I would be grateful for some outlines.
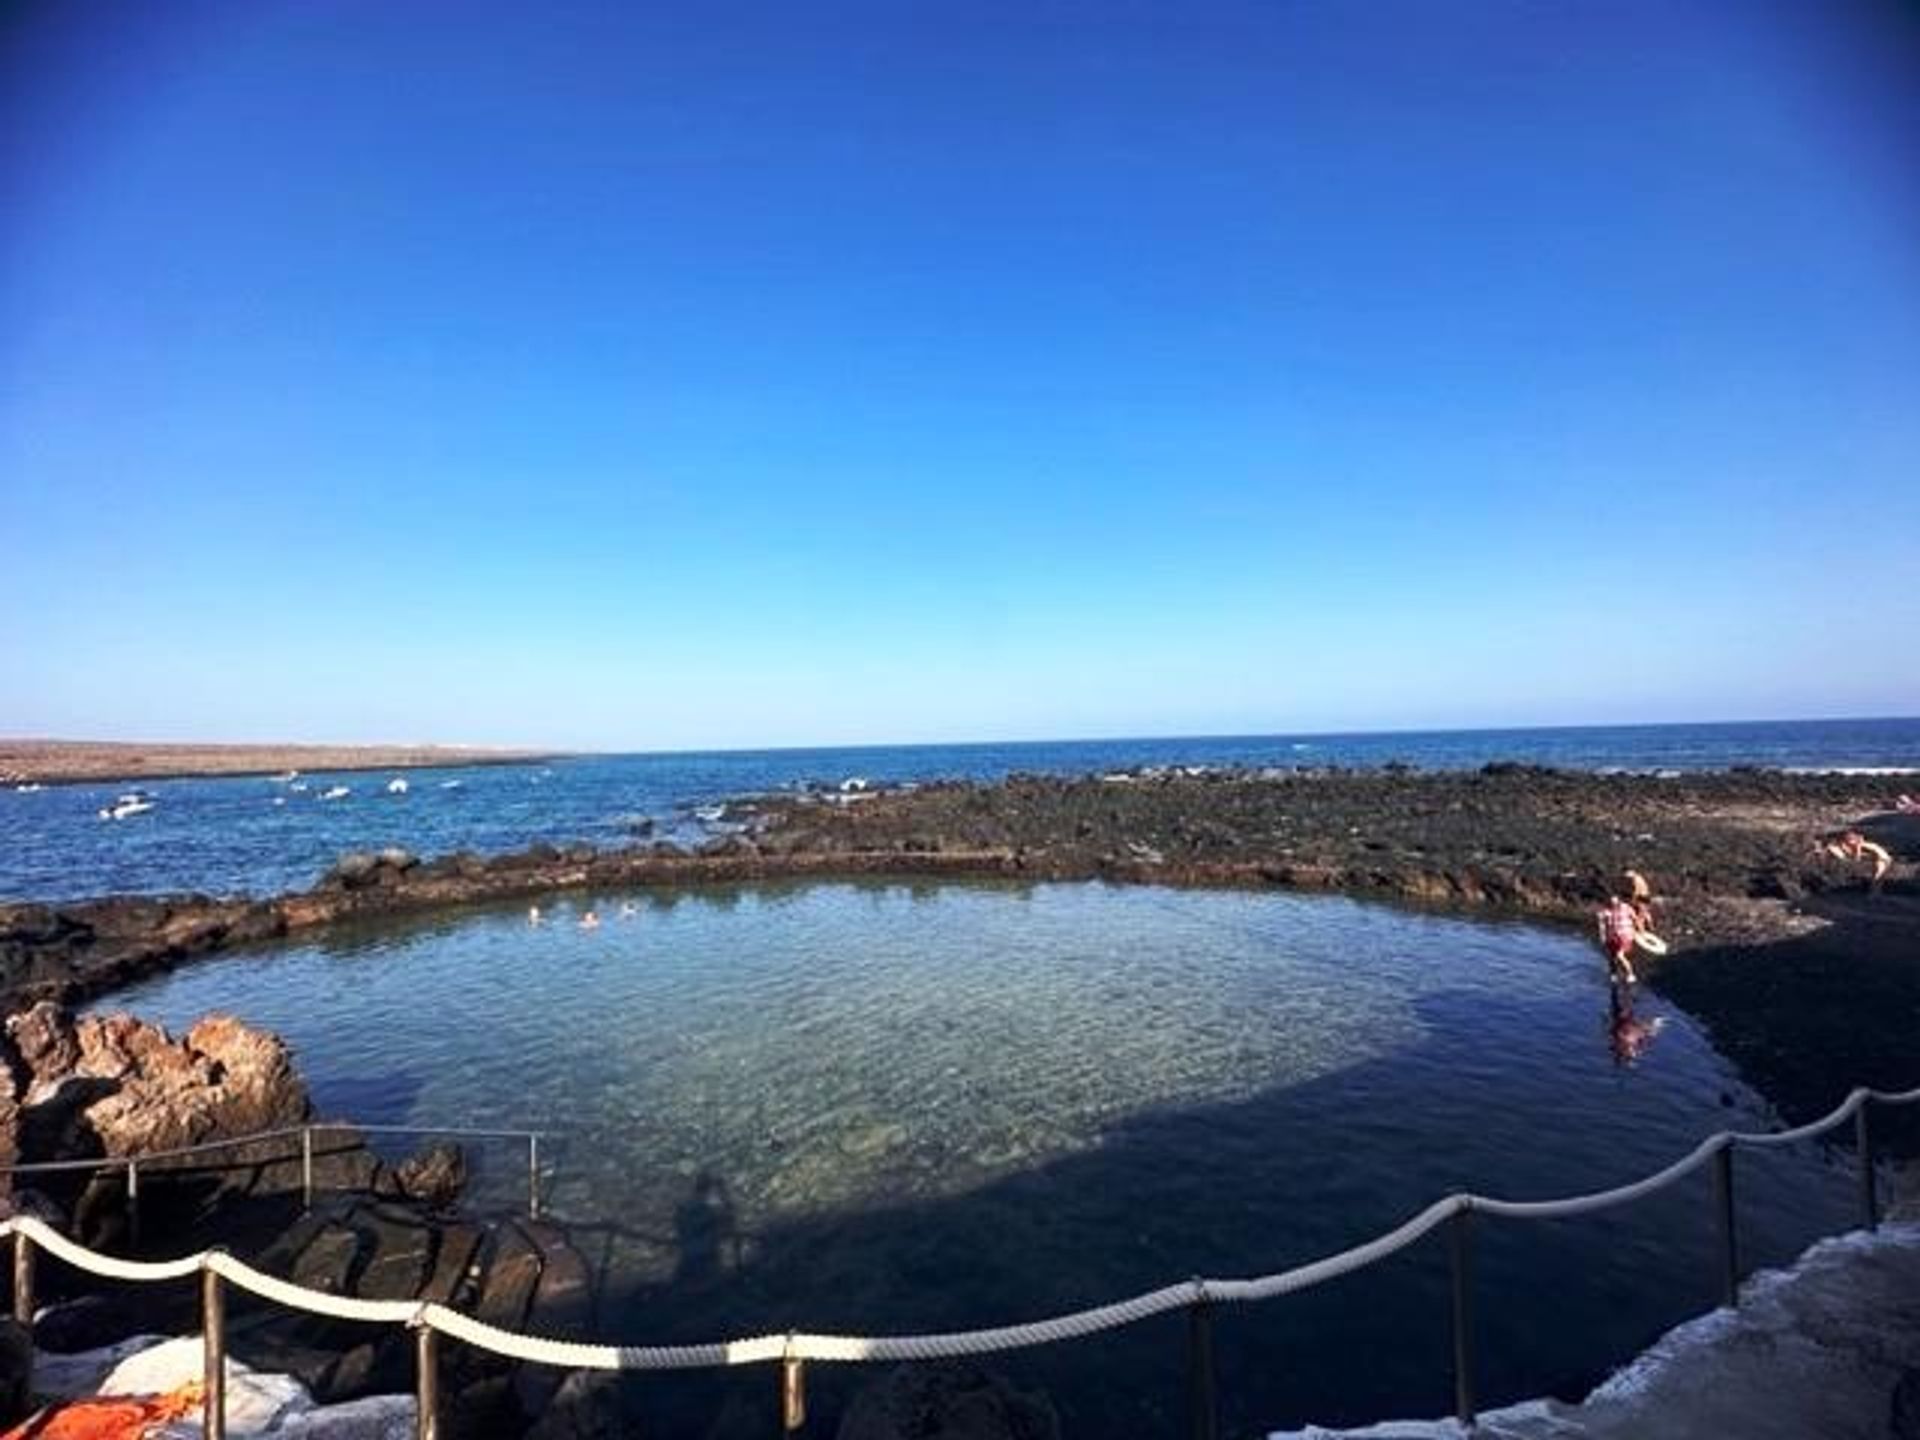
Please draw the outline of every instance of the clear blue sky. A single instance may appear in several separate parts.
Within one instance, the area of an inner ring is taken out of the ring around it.
[[[433,739],[640,748],[1920,712],[1920,11],[1893,3],[1286,3],[1175,5],[98,4],[66,0],[0,18],[0,733],[184,738]]]

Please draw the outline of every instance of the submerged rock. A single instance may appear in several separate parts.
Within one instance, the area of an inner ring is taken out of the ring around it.
[[[1003,1378],[962,1361],[894,1368],[856,1394],[836,1432],[837,1440],[1058,1440],[1060,1429],[1057,1415],[1045,1397],[1019,1391]]]
[[[620,1402],[620,1375],[611,1371],[570,1371],[545,1410],[527,1433],[526,1440],[616,1440],[631,1433]]]
[[[452,1207],[464,1189],[468,1176],[464,1152],[457,1144],[439,1142],[431,1145],[415,1156],[401,1162],[394,1170],[394,1180],[400,1194],[433,1210],[446,1210]]]

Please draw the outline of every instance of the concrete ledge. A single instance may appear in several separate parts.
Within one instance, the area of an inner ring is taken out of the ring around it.
[[[1476,1440],[1700,1440],[1704,1437],[1737,1437],[1741,1440],[1887,1440],[1895,1388],[1905,1374],[1920,1367],[1920,1222],[1884,1224],[1877,1233],[1855,1232],[1817,1242],[1789,1269],[1758,1272],[1747,1282],[1738,1311],[1721,1309],[1678,1326],[1575,1406],[1552,1400],[1532,1401],[1486,1413],[1471,1433],[1450,1420],[1389,1422],[1361,1429],[1275,1432],[1270,1440],[1459,1440],[1470,1433]]]

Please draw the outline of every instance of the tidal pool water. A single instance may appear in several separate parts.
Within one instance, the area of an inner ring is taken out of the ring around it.
[[[1718,1127],[1769,1128],[1773,1119],[1687,1019],[1647,997],[1638,1017],[1665,1023],[1631,1065],[1612,1046],[1602,962],[1587,942],[1554,931],[1307,897],[1130,887],[835,883],[556,897],[539,927],[519,908],[455,913],[209,961],[121,993],[113,1003],[178,1026],[219,1007],[286,1035],[323,1111],[364,1122],[528,1126],[552,1132],[544,1194],[606,1281],[601,1334],[635,1343],[717,1339],[796,1328],[866,1334],[995,1325],[1103,1302],[1196,1274],[1252,1276],[1368,1239],[1455,1187],[1529,1199],[1605,1187],[1659,1168]],[[1580,1387],[1716,1295],[1711,1200],[1704,1176],[1620,1212],[1553,1224],[1479,1223],[1476,1282],[1484,1401]],[[1383,1265],[1303,1296],[1222,1312],[1215,1325],[1226,1430],[1443,1412],[1451,1401],[1445,1246],[1437,1236]],[[1013,1383],[1045,1390],[1069,1434],[1172,1433],[1185,1423],[1184,1323],[1177,1315],[1096,1339],[992,1361]],[[1743,1261],[1773,1263],[1850,1219],[1848,1170],[1810,1146],[1738,1158]],[[711,1416],[738,1413],[748,1433],[768,1428],[772,1379],[760,1373],[636,1382],[666,1433],[711,1434]],[[866,1373],[815,1367],[816,1434]],[[522,1156],[482,1150],[482,1189],[499,1199],[524,1183]]]

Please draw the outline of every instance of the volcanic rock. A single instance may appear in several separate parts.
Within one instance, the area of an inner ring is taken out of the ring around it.
[[[33,1358],[32,1340],[24,1326],[11,1318],[0,1320],[0,1425],[11,1425],[26,1414],[31,1404],[30,1378]]]
[[[964,1362],[930,1365],[897,1367],[861,1390],[849,1405],[837,1432],[837,1440],[1059,1440],[1059,1419],[1046,1398],[1017,1391],[1004,1379]]]
[[[0,1063],[0,1168],[0,1186],[0,1207],[4,1206],[12,1187],[11,1166],[18,1160],[20,1119],[17,1089],[11,1065]]]
[[[80,1051],[70,1020],[60,1008],[47,1001],[42,1001],[27,1010],[9,1017],[6,1022],[7,1035],[26,1070],[30,1089],[72,1073],[79,1063]]]
[[[86,1017],[76,1024],[67,1010],[45,1001],[8,1021],[8,1032],[32,1078],[23,1104],[9,1104],[10,1077],[0,1079],[0,1156],[10,1150],[24,1161],[100,1156],[136,1156],[303,1122],[311,1112],[308,1097],[282,1040],[228,1016],[211,1014],[176,1041],[164,1029],[123,1013]]]
[[[619,1398],[620,1376],[609,1372],[580,1370],[568,1373],[548,1406],[526,1435],[526,1440],[616,1440],[632,1432],[624,1420]]]
[[[457,1144],[442,1142],[429,1146],[420,1153],[400,1163],[394,1170],[394,1179],[400,1194],[435,1211],[451,1209],[464,1189],[468,1176],[464,1153]]]

